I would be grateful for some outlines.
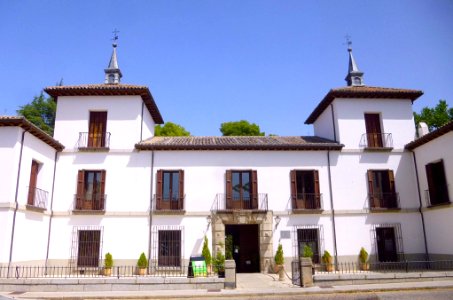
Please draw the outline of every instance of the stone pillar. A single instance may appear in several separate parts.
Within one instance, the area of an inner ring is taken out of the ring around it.
[[[309,287],[313,286],[313,276],[312,269],[313,267],[311,258],[300,257],[300,267],[301,287]]]
[[[236,287],[236,265],[234,260],[225,260],[225,278],[224,285],[225,289],[235,289]]]

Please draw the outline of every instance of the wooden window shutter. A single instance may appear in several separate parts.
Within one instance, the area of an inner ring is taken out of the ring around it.
[[[368,170],[367,173],[368,183],[369,193],[372,198],[373,192],[374,194],[373,187],[373,172],[372,170]]]
[[[32,160],[31,171],[30,175],[29,190],[27,204],[32,205],[34,205],[35,196],[35,192],[37,183],[37,178],[39,167],[39,163],[34,160]]]
[[[257,176],[257,172],[256,170],[252,170],[251,172],[252,184],[252,208],[258,208],[258,191]]]
[[[157,173],[156,178],[157,176],[156,185],[156,208],[159,209],[160,209],[160,204],[162,200],[163,190],[163,170],[158,170]]]
[[[316,195],[316,197],[318,197],[320,193],[319,175],[319,174],[318,170],[313,170],[314,184],[314,191]]]
[[[232,172],[231,170],[227,170],[226,173],[225,178],[226,176],[226,200],[229,204],[232,199]]]
[[[294,205],[297,198],[297,189],[296,174],[296,170],[291,170],[290,173],[290,184],[291,198],[293,202],[293,206]]]
[[[395,183],[394,174],[393,170],[388,170],[389,185],[390,191],[391,193],[395,193]]]
[[[100,190],[100,197],[101,201],[99,209],[104,209],[105,193],[105,188],[106,176],[106,172],[105,170],[101,170],[100,173],[101,173]]]
[[[179,201],[183,201],[184,197],[184,170],[179,170]],[[182,205],[182,202],[181,203]]]
[[[83,204],[82,202],[85,200],[84,189],[84,184],[85,172],[84,170],[80,170],[78,171],[77,182],[77,186],[76,203],[76,207],[77,209],[81,209]]]

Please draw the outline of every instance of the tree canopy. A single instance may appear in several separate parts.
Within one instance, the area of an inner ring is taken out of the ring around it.
[[[242,121],[229,122],[225,122],[221,124],[220,130],[223,136],[264,136],[265,134],[266,133],[260,131],[260,127],[257,124],[253,123],[249,123],[249,122],[245,120],[240,120]]]
[[[56,107],[56,103],[52,97],[45,97],[42,91],[39,96],[35,96],[31,103],[25,105],[20,107],[17,111],[18,114],[25,117],[28,120],[50,135],[53,135],[55,121]]]
[[[439,100],[439,103],[433,108],[425,107],[421,110],[420,114],[414,113],[414,119],[417,127],[420,122],[425,122],[428,126],[430,131],[434,130],[449,122],[453,120],[453,107],[449,109],[446,100]]]
[[[166,122],[163,126],[161,125],[156,125],[155,127],[155,131],[154,135],[157,136],[190,136],[190,132],[186,130],[183,126],[170,122]]]

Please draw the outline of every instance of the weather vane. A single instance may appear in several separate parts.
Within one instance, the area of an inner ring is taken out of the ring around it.
[[[116,35],[120,32],[115,28],[113,32],[112,32],[114,35],[112,39],[114,43],[115,45],[116,43],[116,42],[118,39],[118,35]]]
[[[348,46],[348,50],[353,48],[351,47],[352,45],[351,36],[348,34],[345,35],[346,43]]]

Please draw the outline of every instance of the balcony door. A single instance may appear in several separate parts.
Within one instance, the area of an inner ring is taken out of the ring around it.
[[[367,170],[368,177],[370,208],[397,208],[397,196],[395,191],[395,187],[394,174],[392,170]]]
[[[320,200],[319,175],[317,170],[293,170],[290,172],[291,182],[291,193],[293,209],[321,209]]]
[[[32,162],[31,169],[29,185],[29,190],[27,204],[30,205],[34,206],[35,204],[35,199],[37,183],[37,179],[39,168],[39,164],[37,161],[33,160]]]
[[[227,209],[258,209],[257,179],[257,175],[256,171],[234,171],[227,171],[226,176],[226,187]]]
[[[365,113],[365,121],[367,137],[367,146],[373,148],[382,148],[383,146],[382,133],[380,119],[380,115],[376,113]]]
[[[157,195],[156,210],[183,210],[184,188],[184,170],[157,170],[157,190],[156,197]]]
[[[77,196],[76,209],[81,210],[104,210],[105,188],[105,180],[106,172],[103,170],[80,170],[78,173],[78,179]]]
[[[89,124],[88,141],[88,148],[101,148],[106,146],[106,134],[107,112],[90,112]]]

